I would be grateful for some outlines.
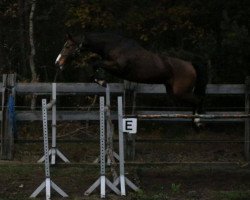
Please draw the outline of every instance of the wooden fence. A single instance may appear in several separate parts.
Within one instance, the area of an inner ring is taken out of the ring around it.
[[[250,92],[250,80],[249,76],[246,80],[246,84],[208,84],[206,93],[209,95],[241,95],[245,100],[245,111],[240,111],[208,112],[208,114],[226,114],[233,115],[250,114],[249,110],[250,100],[249,96]],[[105,95],[105,88],[102,87],[94,83],[57,83],[57,95],[94,95],[96,94],[101,95]],[[17,98],[21,95],[35,94],[38,95],[51,95],[52,89],[52,83],[17,83],[14,88],[15,97]],[[99,111],[57,111],[57,121],[68,120],[72,121],[77,120],[99,120]],[[151,95],[160,94],[165,94],[166,92],[164,85],[157,84],[153,85],[145,84],[134,84],[133,88],[137,94],[153,94]],[[42,120],[41,111],[37,110],[32,111],[30,110],[16,110],[16,121],[29,121]],[[216,119],[216,121],[228,121],[232,122],[236,121],[245,123],[245,155],[248,160],[250,157],[249,153],[250,149],[249,143],[250,137],[250,124],[249,119],[241,119]],[[120,95],[124,94],[125,87],[123,83],[110,83],[110,90],[111,94]],[[148,111],[138,111],[137,114],[161,114],[176,113],[189,114],[192,112],[174,111]],[[6,108],[6,104],[2,102],[1,120],[4,120],[4,108]],[[3,146],[4,137],[6,131],[2,126],[2,148]],[[112,119],[117,119],[117,113],[112,111],[111,116]],[[13,157],[4,155],[2,151],[2,159],[10,159]],[[7,86],[0,83],[0,87],[4,88]],[[172,121],[177,121],[177,119],[163,119]],[[208,119],[208,121],[215,121],[215,119]],[[189,119],[179,119],[184,121]],[[51,120],[50,116],[47,120]],[[1,95],[4,96],[4,93]],[[4,89],[1,91],[5,91]]]
[[[106,89],[94,83],[57,83],[57,95],[95,95],[93,94],[104,95]],[[16,98],[21,95],[33,94],[40,95],[47,95],[51,94],[51,83],[18,83],[15,88]],[[214,84],[212,85],[208,85],[207,90],[207,94],[211,95],[245,95],[245,85],[241,84],[227,85],[220,84],[216,85]],[[57,111],[57,120],[99,120],[99,116],[98,112],[92,111]],[[136,94],[165,94],[166,92],[164,85],[156,85],[138,84],[135,89]],[[16,110],[16,119],[19,121],[42,120],[40,111],[35,110],[33,111],[29,110],[21,111]],[[123,95],[124,89],[124,84],[120,83],[110,83],[110,90],[111,94],[119,95]],[[175,113],[175,111],[145,111],[138,111],[138,114],[160,114]],[[231,111],[226,112],[222,112],[225,114],[243,114],[243,112]],[[190,112],[176,111],[177,114],[180,113],[186,114]],[[218,114],[221,112],[208,112],[208,114]],[[116,114],[113,113],[112,118],[114,119],[116,118]],[[226,122],[230,120],[235,121],[234,119],[225,119]],[[238,121],[238,119],[235,120]]]

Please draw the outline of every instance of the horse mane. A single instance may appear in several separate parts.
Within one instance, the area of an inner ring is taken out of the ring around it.
[[[119,34],[111,32],[87,32],[83,34],[85,36],[87,40],[94,41],[100,43],[105,43],[110,45],[108,46],[122,46],[123,48],[130,49],[130,48],[137,49],[142,49],[138,42],[132,39],[127,38]]]

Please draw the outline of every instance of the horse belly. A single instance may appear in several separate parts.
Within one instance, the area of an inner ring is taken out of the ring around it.
[[[165,71],[157,68],[158,67],[152,66],[147,66],[149,67],[144,66],[145,68],[140,67],[136,67],[127,74],[127,79],[131,79],[129,80],[132,81],[140,83],[157,84],[165,84],[166,82],[169,78]]]
[[[138,63],[136,70],[137,71],[136,73],[137,75],[138,73],[140,82],[152,84],[165,84],[171,77],[171,70],[169,69],[165,66],[160,58],[154,54],[150,54],[150,55],[142,60],[138,60],[139,65]]]

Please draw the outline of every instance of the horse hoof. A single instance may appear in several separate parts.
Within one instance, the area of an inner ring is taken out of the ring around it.
[[[108,83],[104,80],[102,80],[94,79],[95,82],[101,86],[106,88],[107,84]]]
[[[205,124],[200,122],[196,123],[198,122],[193,122],[193,127],[196,132],[199,132],[205,129]]]

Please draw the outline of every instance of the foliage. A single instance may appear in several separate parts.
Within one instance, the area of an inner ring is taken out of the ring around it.
[[[34,35],[37,54],[35,60],[38,72],[42,81],[49,81],[53,78],[55,71],[53,64],[56,57],[63,43],[65,33],[69,31],[75,34],[80,34],[85,31],[110,31],[119,33],[132,38],[138,41],[147,48],[156,51],[164,52],[170,55],[184,58],[188,60],[204,64],[209,65],[211,75],[210,80],[213,82],[243,83],[246,76],[250,74],[249,57],[250,59],[250,42],[249,33],[250,23],[249,19],[250,7],[248,0],[242,0],[240,4],[237,0],[212,0],[208,1],[196,0],[189,1],[181,0],[174,1],[168,0],[155,1],[151,0],[72,0],[59,1],[39,0],[34,18],[35,20]],[[30,9],[30,0],[4,0],[0,2],[0,63],[2,70],[15,71],[22,77],[26,79],[30,77],[29,69],[28,65],[29,53],[28,17]],[[80,77],[74,79],[79,82]]]
[[[173,194],[178,194],[180,192],[181,184],[177,184],[173,183],[171,185],[171,190]]]

